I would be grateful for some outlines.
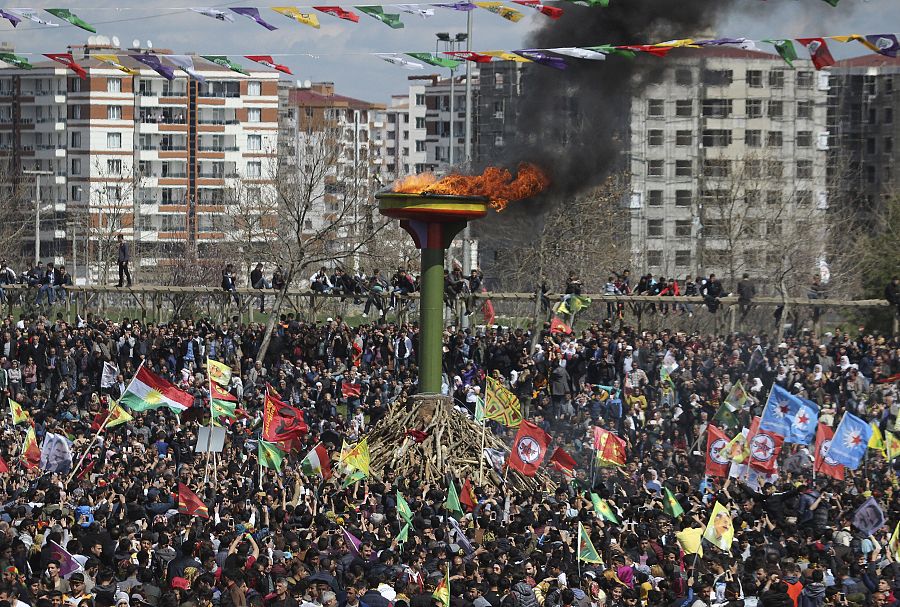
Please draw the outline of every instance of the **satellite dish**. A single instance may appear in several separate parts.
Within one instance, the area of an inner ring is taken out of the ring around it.
[[[133,39],[132,43],[132,47],[136,49],[139,49],[140,47],[140,40],[138,39]]]
[[[152,41],[148,39],[146,43],[146,45],[148,49],[152,49],[153,47]]]
[[[88,44],[92,46],[97,44],[97,37],[95,36],[89,36],[88,39]]]
[[[311,88],[311,81],[307,79],[308,80],[304,80],[304,88]]]
[[[118,37],[117,36],[113,36],[112,39],[112,44],[117,47],[121,46],[120,45],[120,41]]]

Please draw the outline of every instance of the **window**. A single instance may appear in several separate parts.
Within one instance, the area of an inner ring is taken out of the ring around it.
[[[869,154],[876,154],[876,142],[875,138],[868,138],[866,141],[866,152]]]
[[[71,174],[76,176],[81,174],[81,158],[72,158],[71,163]]]
[[[724,118],[729,117],[732,112],[732,100],[728,99],[706,99],[702,101],[701,113],[703,117]]]
[[[693,100],[688,99],[686,100],[676,100],[676,116],[683,117],[688,117],[692,116],[693,110]]]
[[[248,81],[247,96],[261,96],[261,81]]]
[[[814,73],[811,71],[798,71],[796,74],[796,84],[798,88],[812,88],[814,83]]]
[[[708,177],[715,178],[722,178],[730,176],[730,160],[706,159],[703,162],[703,174]]]
[[[416,94],[415,99],[415,105],[418,106],[424,106],[426,103],[425,98],[425,94]]]
[[[769,87],[779,89],[784,88],[785,78],[785,74],[784,70],[774,70],[769,72],[768,78],[769,80]]]
[[[247,163],[246,176],[249,178],[261,178],[261,161],[252,161]]]
[[[118,159],[107,159],[107,173],[110,175],[121,175],[122,171],[122,160]]]
[[[767,168],[767,177],[777,179],[783,177],[783,162],[775,160],[769,160],[766,162]]]
[[[780,191],[775,190],[771,190],[766,192],[766,204],[769,206],[780,206],[782,201],[782,195]]]
[[[655,207],[659,207],[663,205],[663,190],[651,190],[647,192],[647,202],[648,206]]]
[[[82,187],[74,184],[71,188],[70,197],[73,202],[80,202],[82,199]]]
[[[691,146],[693,143],[692,131],[688,130],[677,130],[676,133],[676,146]]]
[[[660,177],[664,176],[664,160],[649,160],[648,163],[648,176],[656,177]]]
[[[892,137],[885,137],[883,140],[883,151],[885,154],[889,154],[893,152],[893,141]]]
[[[121,186],[115,185],[106,185],[105,188],[105,197],[107,202],[116,201],[121,200],[122,193]]]
[[[733,80],[733,74],[732,70],[715,70],[705,69],[702,75],[703,84],[710,86],[727,86],[732,84]]]
[[[692,233],[692,220],[677,220],[675,223],[675,236],[682,238],[690,237]]]
[[[81,148],[81,132],[71,132],[71,148]]]
[[[78,77],[71,77],[73,78],[68,78],[67,91],[71,93],[74,92],[82,92],[82,80]]]
[[[798,160],[796,163],[796,177],[799,179],[809,179],[813,177],[813,162],[810,160]]]
[[[504,82],[504,74],[502,73],[495,73],[494,77],[495,85],[496,88],[500,88],[503,86]]]
[[[768,236],[776,237],[781,236],[782,232],[782,224],[780,220],[776,220],[767,222],[766,228],[766,232]]]
[[[702,136],[702,145],[705,147],[725,147],[730,145],[732,141],[732,131],[724,129],[708,129],[703,131]]]
[[[768,116],[771,118],[781,118],[783,115],[783,101],[777,100],[768,100]]]
[[[661,99],[649,99],[648,102],[648,115],[654,117],[660,117],[664,116],[664,101]]]
[[[676,160],[675,167],[675,175],[679,177],[691,177],[693,174],[693,164],[692,160]]]
[[[122,106],[110,105],[112,106],[107,106],[107,120],[122,120]]]
[[[692,200],[692,194],[691,190],[676,190],[675,195],[675,207],[690,207]]]
[[[745,133],[745,145],[748,147],[754,147],[756,148],[761,147],[762,131],[760,130],[746,130]]]
[[[416,117],[415,122],[415,128],[418,129],[422,129],[426,128],[426,122],[424,117]]]
[[[415,142],[415,148],[416,152],[425,152],[426,150],[426,142],[424,141],[419,140]]]
[[[676,267],[680,267],[685,268],[691,266],[691,252],[688,248],[688,250],[675,250],[675,263]]]
[[[257,123],[261,121],[261,108],[248,108],[248,122]]]
[[[877,108],[870,108],[868,111],[868,119],[867,117],[868,124],[873,125],[877,123]]]
[[[117,149],[121,148],[122,138],[121,133],[117,132],[111,132],[107,134],[107,148],[112,149]]]
[[[797,131],[796,144],[799,147],[812,147],[813,136],[811,131]]]
[[[662,130],[648,130],[648,145],[653,146],[662,146],[664,142],[664,136]]]
[[[759,205],[761,198],[761,194],[759,190],[749,190],[744,193],[744,199],[746,204],[751,207]]]
[[[768,147],[782,147],[783,143],[783,135],[781,131],[768,131],[766,143]]]
[[[745,173],[748,178],[758,178],[762,177],[762,161],[758,159],[747,159],[744,165],[745,169]]]
[[[804,119],[811,119],[813,116],[813,110],[814,106],[812,101],[804,100],[806,101],[798,101],[797,106],[797,117]]]
[[[763,85],[763,74],[761,70],[747,70],[746,75],[746,79],[748,87],[757,88],[761,88]]]
[[[745,101],[746,118],[758,118],[762,116],[762,100],[758,99],[749,99]]]
[[[659,267],[662,265],[663,257],[661,250],[648,250],[647,255],[648,265],[654,267]]]
[[[893,108],[888,107],[884,109],[884,123],[887,124],[892,124],[893,122]]]
[[[647,221],[647,233],[648,237],[662,237],[664,232],[663,219],[652,219]]]
[[[808,190],[798,190],[796,196],[796,200],[798,205],[803,206],[810,206],[813,200],[813,196],[812,191]]]
[[[260,151],[262,148],[262,137],[263,136],[259,135],[252,134],[247,136],[247,145],[249,151]]]
[[[112,77],[107,79],[107,93],[118,93],[122,91],[122,78],[114,78]]]
[[[707,237],[712,238],[723,238],[727,232],[725,219],[717,218],[707,218],[703,224],[704,231]]]
[[[72,120],[80,120],[82,117],[82,105],[75,105],[73,106],[68,106],[67,112],[68,114],[68,118]]]
[[[682,68],[676,70],[675,76],[676,84],[681,85],[693,85],[693,75],[690,69]]]

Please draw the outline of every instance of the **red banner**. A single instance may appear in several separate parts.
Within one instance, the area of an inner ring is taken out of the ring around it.
[[[730,462],[725,456],[726,448],[730,440],[724,432],[716,426],[709,424],[707,428],[706,461],[706,475],[712,477],[727,477],[730,469]]]
[[[760,417],[757,416],[753,418],[748,438],[749,457],[747,461],[751,468],[770,474],[777,472],[777,460],[783,445],[784,437],[776,433],[760,429]]]
[[[508,462],[508,466],[526,476],[534,476],[544,459],[550,440],[549,435],[536,425],[524,419],[519,427]]]
[[[845,467],[837,462],[828,457],[827,453],[834,435],[834,430],[826,425],[819,422],[817,429],[815,447],[815,456],[814,469],[817,473],[821,473],[838,480],[844,480],[845,474]]]

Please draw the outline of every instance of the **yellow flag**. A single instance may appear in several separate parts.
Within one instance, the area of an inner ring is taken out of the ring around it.
[[[485,418],[496,421],[508,427],[518,428],[522,421],[521,406],[516,396],[496,380],[489,376],[486,379],[486,384],[483,414]]]
[[[207,369],[210,380],[220,385],[225,386],[230,385],[231,380],[232,370],[229,366],[223,363],[207,358]]]
[[[316,15],[311,13],[304,13],[296,7],[290,6],[284,7],[272,7],[272,10],[297,21],[300,23],[319,29],[320,25]]]
[[[347,451],[343,458],[342,462],[353,468],[363,472],[366,476],[370,476],[370,455],[366,436],[354,446]]]
[[[871,43],[864,36],[857,34],[850,35],[846,35],[830,36],[830,38],[839,42],[846,43],[853,41],[856,41],[874,52],[879,53],[882,51],[876,45]]]
[[[890,431],[885,433],[885,448],[888,461],[892,461],[896,457],[900,456],[900,439]]]
[[[110,428],[133,420],[133,416],[116,402],[111,408],[105,424],[105,428]]]
[[[23,410],[22,406],[17,402],[10,398],[9,401],[12,418],[14,425],[25,422],[30,418],[27,412]]]
[[[494,1],[479,1],[474,4],[479,7],[494,13],[512,22],[517,22],[523,18],[524,14],[517,10],[502,4],[502,2]]]
[[[135,70],[131,69],[122,64],[116,55],[112,54],[92,54],[91,56],[127,74],[134,75],[139,73]]]
[[[889,549],[895,561],[900,560],[900,522],[898,522],[891,536],[889,543]]]
[[[869,423],[872,430],[870,438],[868,442],[868,448],[878,450],[885,452],[886,450],[885,442],[881,431],[878,425],[874,421]]]
[[[531,60],[516,54],[504,51],[483,51],[481,54],[487,55],[498,58],[502,60],[510,61],[514,62],[523,63],[531,62]]]
[[[432,597],[440,603],[444,607],[449,607],[451,599],[450,592],[449,565],[447,565],[445,576],[438,585],[432,595]]]
[[[704,531],[702,526],[697,528],[688,528],[676,533],[676,538],[679,544],[686,554],[697,554],[701,557],[703,556],[702,539]]]
[[[709,521],[702,537],[720,549],[726,551],[730,551],[734,536],[734,530],[731,515],[727,508],[717,501],[711,513]]]

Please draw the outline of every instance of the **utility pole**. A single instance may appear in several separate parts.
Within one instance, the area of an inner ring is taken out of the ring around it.
[[[45,175],[48,176],[54,175],[53,171],[33,170],[25,170],[21,173],[35,176],[35,223],[34,228],[35,232],[34,249],[34,264],[36,267],[41,258],[41,239],[40,239],[42,203],[40,191],[41,183],[40,177]]]

